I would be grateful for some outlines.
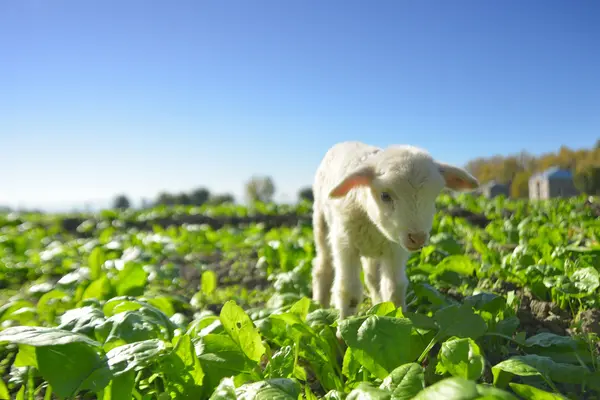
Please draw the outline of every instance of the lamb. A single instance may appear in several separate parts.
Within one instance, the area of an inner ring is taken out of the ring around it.
[[[477,179],[461,168],[434,160],[426,150],[411,145],[392,145],[384,149],[356,141],[346,141],[334,145],[327,151],[316,172],[314,182],[313,228],[316,254],[313,263],[313,300],[324,307],[329,307],[331,302],[339,312],[339,318],[343,319],[355,314],[363,298],[363,290],[360,274],[362,266],[368,291],[373,304],[389,301],[406,312],[406,293],[408,282],[405,270],[407,261],[411,253],[417,251],[427,244],[436,210],[435,200],[444,187],[457,191],[472,190],[480,186]]]

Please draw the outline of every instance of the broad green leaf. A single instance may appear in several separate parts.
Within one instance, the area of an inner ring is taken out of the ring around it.
[[[166,354],[167,348],[165,341],[155,339],[150,339],[115,347],[106,353],[108,364],[114,376],[118,376],[132,370],[136,370],[140,367],[146,366],[153,362],[159,361],[159,358]]]
[[[358,386],[351,391],[346,398],[346,400],[392,400],[392,395],[390,391],[381,389],[367,382],[361,382]]]
[[[302,393],[300,384],[296,381],[291,379],[278,378],[255,382],[243,385],[236,389],[236,395],[238,400],[297,400]]]
[[[266,349],[262,343],[260,335],[258,331],[251,320],[241,307],[234,303],[236,302],[229,300],[223,307],[220,314],[220,321],[227,332],[243,351],[249,359],[254,361],[259,362]]]
[[[142,295],[147,282],[147,277],[148,275],[141,264],[133,263],[127,263],[122,271],[120,271],[116,279],[115,285],[118,296],[137,295]]]
[[[131,370],[114,377],[109,384],[104,390],[103,395],[103,400],[131,400],[133,391],[135,386],[135,371]]]
[[[211,396],[209,400],[237,400],[236,393],[236,388],[234,382],[232,378],[227,377],[222,379],[218,386],[214,391]]]
[[[530,337],[525,341],[525,345],[529,347],[535,346],[544,347],[560,347],[564,348],[577,349],[577,343],[572,337],[568,336],[563,336],[557,335],[553,333],[547,332],[542,332]]]
[[[102,325],[105,319],[104,315],[100,309],[90,306],[84,306],[86,307],[77,308],[66,311],[60,318],[60,324],[57,328],[87,335],[91,335],[96,327]]]
[[[424,369],[417,363],[409,363],[396,368],[385,378],[379,388],[393,392],[392,393],[392,399],[397,400],[407,400],[411,399],[425,387]]]
[[[267,366],[265,373],[268,378],[288,378],[292,377],[294,370],[294,348],[288,345],[281,348],[274,353],[271,357]]]
[[[463,302],[469,305],[477,310],[486,311],[494,315],[501,311],[505,308],[506,304],[506,300],[504,297],[491,293],[478,293],[478,294],[471,296],[465,298]]]
[[[578,384],[588,383],[594,377],[587,368],[577,365],[562,363],[558,363],[548,357],[531,354],[523,356],[516,356],[501,362],[492,367],[492,371],[494,378],[494,385],[500,387],[505,387],[512,378],[512,375],[525,376],[541,375],[545,378],[555,382]]]
[[[8,388],[5,383],[4,380],[0,379],[0,400],[10,400],[10,396]]]
[[[37,347],[36,352],[37,364],[41,375],[52,387],[54,392],[61,396],[66,397],[74,396],[78,391],[88,389],[94,392],[102,391],[110,382],[112,375],[105,358],[101,358],[89,344],[81,342],[73,342],[65,344]]]
[[[205,295],[209,296],[213,293],[217,286],[217,276],[215,272],[211,270],[205,270],[201,276],[201,290]]]
[[[37,368],[38,364],[37,363],[36,347],[30,345],[18,344],[19,350],[13,364],[16,367],[24,367],[29,366]]]
[[[439,364],[441,371],[446,371],[455,377],[459,377],[475,381],[481,377],[484,371],[485,365],[485,361],[477,344],[471,338],[453,338],[443,342],[439,355]]]
[[[412,322],[406,318],[400,318],[372,315],[365,317],[346,319],[340,323],[340,330],[343,339],[352,350],[354,355],[360,363],[378,378],[383,379],[395,368],[411,361],[411,336]]]
[[[79,342],[87,344],[94,347],[100,347],[100,343],[93,340],[84,335],[56,328],[41,327],[33,326],[17,326],[7,328],[0,332],[0,342],[5,341],[20,344],[24,344],[38,347],[45,346],[59,345]]]
[[[96,280],[101,276],[102,272],[102,266],[105,261],[105,256],[102,248],[98,246],[93,249],[88,258],[88,262],[90,269],[90,276],[92,280]]]
[[[529,385],[524,384],[520,384],[511,382],[509,385],[514,392],[525,400],[566,400],[568,398],[558,394],[545,391]]]
[[[450,377],[437,382],[427,387],[417,394],[413,399],[416,400],[474,400],[478,399],[493,400],[518,400],[515,396],[505,391],[495,388],[483,385],[478,385],[473,381],[458,377]]]
[[[590,267],[586,267],[575,271],[570,278],[573,283],[578,290],[585,293],[591,293],[595,291],[600,285],[600,274],[596,268]]]
[[[482,317],[474,313],[471,307],[466,303],[461,305],[450,305],[438,311],[434,314],[434,318],[440,329],[439,334],[441,338],[453,336],[476,339],[482,336],[487,331],[487,326]]]

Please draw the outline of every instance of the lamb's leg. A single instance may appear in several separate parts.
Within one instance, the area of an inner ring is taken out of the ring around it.
[[[328,239],[329,229],[325,220],[323,213],[316,209],[313,215],[313,228],[316,256],[313,261],[312,280],[313,300],[326,308],[330,306],[331,292],[334,274],[330,245]]]
[[[361,257],[365,278],[365,283],[368,289],[372,304],[374,305],[381,302],[380,285],[380,273],[378,260],[373,258],[367,257]]]
[[[406,312],[406,292],[408,284],[408,279],[406,273],[406,262],[411,254],[402,248],[398,246],[393,248],[392,253],[382,259],[381,274],[381,294],[383,302],[390,301],[394,303],[396,307],[400,308]]]
[[[333,285],[333,298],[335,307],[339,310],[339,318],[343,319],[356,313],[358,306],[362,300],[363,292],[362,282],[360,278],[361,268],[361,264],[359,254],[357,250],[348,245],[347,240],[341,236],[334,234],[331,239],[333,255],[333,262],[335,273]]]

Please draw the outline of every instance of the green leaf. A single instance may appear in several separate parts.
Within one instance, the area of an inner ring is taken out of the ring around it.
[[[560,347],[564,348],[577,349],[577,343],[572,337],[568,336],[561,336],[548,332],[542,332],[530,337],[525,341],[525,345],[529,347],[537,346],[542,347]]]
[[[360,363],[378,378],[383,379],[395,368],[411,361],[411,338],[412,322],[408,319],[371,315],[367,317],[345,319],[340,322],[340,330],[342,338],[352,350],[354,355]]]
[[[252,321],[242,308],[237,305],[234,301],[230,300],[223,307],[220,314],[220,321],[225,329],[234,341],[243,351],[249,359],[254,361],[259,362],[266,349],[262,343],[260,335]]]
[[[458,377],[451,377],[439,381],[427,387],[416,395],[413,399],[416,400],[474,400],[478,399],[493,400],[518,400],[515,396],[505,391],[495,388],[483,385],[478,385],[473,381]]]
[[[115,347],[106,353],[108,364],[114,376],[118,376],[131,370],[146,366],[153,362],[157,361],[166,354],[167,348],[164,341],[156,339],[150,339]]]
[[[236,388],[234,382],[232,378],[226,377],[228,378],[223,378],[217,387],[212,394],[209,400],[237,400],[236,393]]]
[[[217,286],[217,276],[215,272],[211,270],[205,270],[201,276],[201,290],[205,295],[209,296],[213,293]]]
[[[96,342],[84,335],[60,329],[54,328],[31,326],[17,326],[7,328],[0,332],[0,342],[5,341],[20,344],[24,344],[38,347],[43,346],[61,345],[78,342],[85,343],[94,347],[100,347],[100,343]]]
[[[477,268],[477,266],[469,256],[465,255],[452,255],[444,258],[441,262],[436,265],[436,272],[433,274],[436,275],[444,271],[450,271],[455,272],[459,274],[468,276],[473,275]]]
[[[143,294],[144,287],[146,286],[148,275],[141,264],[133,263],[127,263],[122,271],[120,271],[116,279],[116,283],[115,284],[118,296],[132,295],[131,296]]]
[[[102,400],[131,400],[133,391],[135,386],[135,371],[130,370],[113,378],[109,384],[104,390]]]
[[[425,387],[424,369],[418,363],[409,363],[396,368],[385,378],[380,386],[380,389],[388,390],[392,392],[392,398],[395,400],[407,400],[411,399]]]
[[[465,298],[463,302],[478,310],[482,311],[486,311],[494,315],[505,308],[507,303],[505,298],[492,293],[478,293],[478,294],[471,296]]]
[[[578,269],[569,277],[577,289],[581,292],[587,293],[591,293],[595,291],[600,285],[600,274],[595,268],[591,267],[584,268]]]
[[[82,390],[89,390],[96,392],[103,390],[111,380],[112,376],[105,358],[101,358],[89,344],[81,342],[72,342],[66,344],[36,347],[36,356],[39,370],[41,375],[52,387],[54,392],[63,397],[70,397]]]
[[[384,390],[374,386],[370,383],[366,382],[361,382],[358,386],[351,391],[346,398],[346,400],[392,400],[392,395],[390,391]]]
[[[524,376],[532,376],[539,375],[550,381],[575,384],[583,384],[594,378],[592,374],[587,368],[577,365],[556,362],[549,357],[530,354],[523,356],[516,356],[501,362],[492,367],[492,371],[494,378],[494,385],[500,387],[505,387],[512,378],[513,375]]]
[[[509,385],[514,392],[525,400],[567,400],[568,398],[558,394],[545,391],[529,385],[513,383],[511,382]]]
[[[10,395],[7,387],[5,383],[4,384],[4,380],[0,379],[0,400],[10,400]]]
[[[92,280],[96,280],[101,276],[102,272],[102,266],[105,261],[105,256],[102,248],[98,246],[93,249],[88,258],[88,262],[90,269],[90,276]]]
[[[38,364],[37,363],[36,347],[28,345],[22,344],[18,344],[19,350],[16,357],[13,365],[16,367],[25,367],[29,366],[37,368]]]
[[[288,346],[284,346],[275,352],[270,359],[265,372],[269,378],[288,378],[292,377],[294,370],[294,352],[292,346],[286,345]]]
[[[296,380],[279,378],[277,379],[272,379],[245,384],[236,389],[236,395],[238,400],[297,400],[302,393],[300,384]]]
[[[60,324],[57,328],[87,335],[91,335],[97,326],[101,326],[105,320],[103,312],[100,309],[90,306],[83,307],[69,310],[60,316]]]
[[[443,368],[441,369],[448,372],[453,376],[475,381],[481,377],[484,371],[485,365],[485,361],[477,344],[471,338],[452,338],[443,343],[439,355],[439,362]]]
[[[470,305],[466,304],[459,305],[451,305],[439,310],[434,314],[434,318],[440,329],[439,336],[441,338],[453,336],[476,339],[482,336],[487,331],[487,326],[482,317],[474,313]]]

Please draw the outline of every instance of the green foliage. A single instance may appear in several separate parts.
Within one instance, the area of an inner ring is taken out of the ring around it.
[[[600,398],[599,352],[600,222],[586,198],[531,203],[499,198],[491,200],[465,195],[440,197],[430,245],[409,259],[407,271],[411,282],[406,313],[389,303],[372,304],[366,298],[355,316],[337,322],[337,310],[320,307],[310,299],[314,248],[309,220],[311,204],[304,200],[295,206],[258,203],[245,207],[231,203],[212,205],[206,192],[189,195],[189,204],[138,210],[108,210],[96,215],[78,215],[74,225],[66,216],[35,214],[9,214],[0,218],[0,399],[66,398],[131,399],[433,399],[588,399]],[[468,213],[482,214],[490,221],[485,227],[470,223]],[[294,214],[300,217],[296,224],[278,225],[275,221]],[[216,227],[189,219],[200,217],[223,223]],[[459,208],[467,217],[451,216],[447,211]]]

